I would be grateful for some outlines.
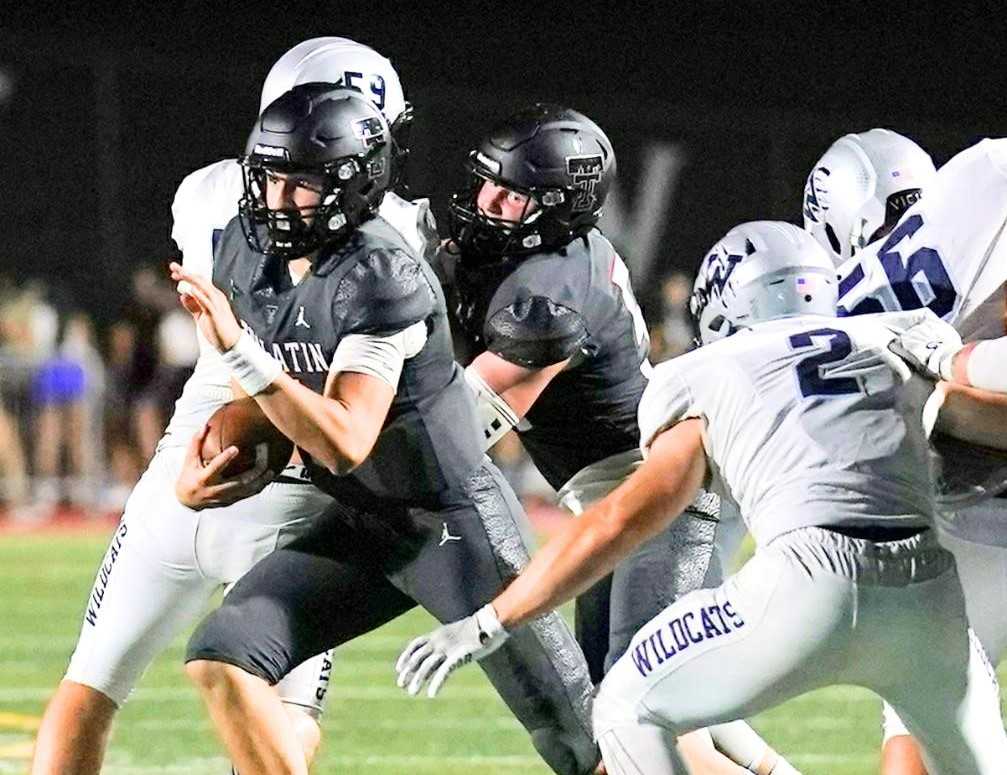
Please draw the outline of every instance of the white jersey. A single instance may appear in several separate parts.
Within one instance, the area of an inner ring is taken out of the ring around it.
[[[705,419],[704,446],[713,475],[713,488],[736,501],[751,532],[760,546],[784,532],[807,526],[887,524],[912,526],[927,524],[934,514],[927,438],[920,416],[933,387],[889,353],[886,346],[895,331],[905,330],[908,314],[844,318],[797,316],[762,324],[658,365],[638,408],[644,449],[660,431],[686,418]]]
[[[1004,234],[1007,223],[1007,139],[987,139],[959,153],[940,169],[933,184],[922,199],[905,213],[894,230],[840,266],[840,307],[847,314],[929,308],[957,329],[965,341],[1003,336],[1007,331],[1004,324],[1005,300],[1004,287],[1007,280],[1007,239]]]
[[[225,227],[237,214],[239,200],[243,194],[243,178],[241,168],[234,158],[211,164],[188,175],[178,187],[172,206],[173,223],[171,236],[182,253],[185,268],[212,278],[213,253],[216,242]],[[192,375],[185,385],[158,448],[184,446],[219,406],[231,400],[230,372],[215,349],[199,334],[199,356]],[[407,201],[388,191],[378,211],[419,255],[423,255],[437,246],[436,231],[427,199]]]
[[[887,310],[914,309],[926,306],[955,327],[965,342],[998,338],[1007,334],[1005,325],[1007,269],[1007,139],[986,139],[956,155],[940,169],[933,185],[919,202],[906,212],[892,233],[840,267],[840,309],[851,314]],[[943,510],[938,513],[938,521],[943,530],[987,545],[1007,543],[1006,511],[962,509],[955,514]],[[972,460],[943,460],[952,480],[978,483],[996,479],[1000,471],[987,471]],[[953,483],[950,487],[953,497],[959,487]],[[1001,512],[1001,519],[991,518]]]

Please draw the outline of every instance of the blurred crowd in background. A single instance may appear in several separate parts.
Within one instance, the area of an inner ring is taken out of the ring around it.
[[[108,324],[100,326],[80,308],[57,277],[49,281],[0,279],[0,480],[1,518],[28,524],[66,515],[95,518],[117,515],[152,454],[199,353],[193,320],[181,307],[163,266],[151,264],[137,268],[131,277],[131,294]],[[691,345],[692,329],[687,307],[692,278],[676,272],[663,283],[662,308],[649,322],[653,362],[682,353]],[[555,494],[527,458],[515,433],[496,446],[493,455],[518,492],[532,505],[552,505]]]
[[[131,279],[132,294],[112,323],[99,329],[57,280],[0,281],[0,489],[7,518],[19,521],[41,521],[70,510],[97,517],[118,513],[155,448],[178,395],[199,354],[193,321],[178,303],[176,294],[163,267],[150,265],[135,269]]]

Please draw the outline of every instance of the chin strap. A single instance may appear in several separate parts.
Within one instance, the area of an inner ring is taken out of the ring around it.
[[[471,364],[464,371],[466,382],[475,395],[477,415],[483,440],[483,451],[489,450],[507,433],[520,423],[520,419],[509,405],[483,379]]]

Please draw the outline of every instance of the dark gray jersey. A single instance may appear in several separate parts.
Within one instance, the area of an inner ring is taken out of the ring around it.
[[[307,275],[295,286],[284,261],[261,255],[247,246],[238,219],[230,221],[215,251],[213,282],[227,294],[239,319],[282,364],[289,375],[317,392],[322,393],[336,347],[344,335],[392,333],[424,320],[428,339],[419,354],[406,360],[386,422],[369,458],[349,476],[337,476],[317,465],[311,465],[313,478],[321,488],[339,498],[379,497],[438,508],[442,494],[461,487],[482,459],[473,401],[453,356],[443,293],[429,265],[412,251],[399,234],[379,217],[363,224],[346,243],[334,249],[323,249]]]
[[[537,369],[571,358],[570,365],[553,379],[526,416],[531,427],[520,432],[525,447],[548,482],[557,489],[585,466],[639,446],[636,410],[649,373],[647,329],[630,287],[627,268],[609,241],[597,229],[560,250],[514,259],[492,266],[472,266],[462,260],[453,268],[459,318],[475,351],[488,350],[513,363]]]

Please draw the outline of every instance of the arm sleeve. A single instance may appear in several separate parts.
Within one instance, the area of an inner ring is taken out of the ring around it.
[[[530,296],[516,301],[490,315],[484,326],[486,349],[512,363],[529,368],[542,368],[565,360],[575,355],[586,342],[589,336],[584,318],[579,312],[543,296]]]
[[[638,409],[638,422],[641,433],[641,448],[645,456],[658,435],[682,420],[701,416],[694,404],[692,392],[673,360],[655,367],[653,376],[643,394]]]
[[[363,373],[380,379],[396,389],[405,361],[419,353],[425,344],[427,337],[426,323],[421,320],[401,331],[388,335],[362,334],[350,334],[342,338],[337,346],[330,368],[331,373],[348,372]]]
[[[1007,337],[1002,337],[994,340],[986,340],[978,342],[969,355],[966,365],[966,372],[969,383],[974,387],[996,392],[1007,392]]]

